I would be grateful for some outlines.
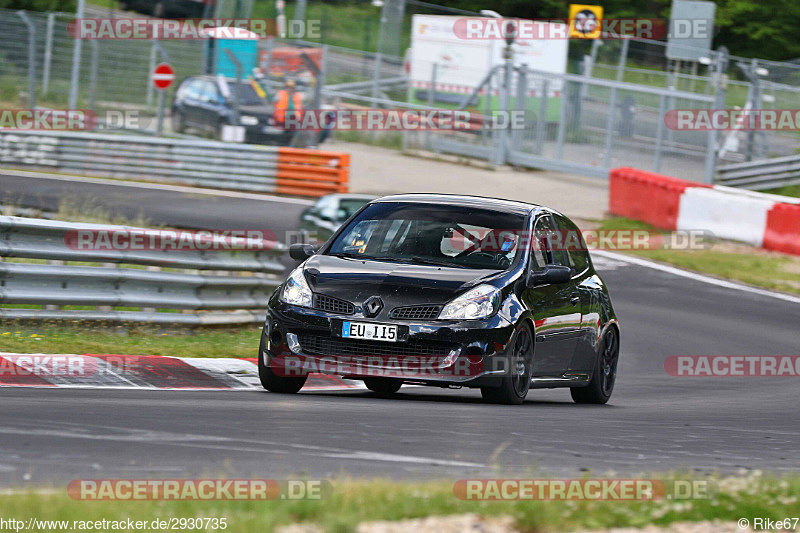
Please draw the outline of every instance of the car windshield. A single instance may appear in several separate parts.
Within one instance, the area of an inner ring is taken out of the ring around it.
[[[240,83],[236,84],[230,84],[231,90],[230,102],[234,102],[234,95],[233,91],[238,85],[240,101],[240,105],[263,105],[267,103],[264,99],[260,98],[252,86],[248,83]]]
[[[338,236],[327,251],[328,255],[361,259],[371,259],[462,268],[506,270],[512,265],[520,250],[518,237],[525,226],[525,215],[469,207],[415,203],[387,203],[374,203],[359,214]]]
[[[339,203],[340,216],[339,218],[343,221],[351,216],[362,207],[370,201],[369,199],[347,198],[342,198]]]

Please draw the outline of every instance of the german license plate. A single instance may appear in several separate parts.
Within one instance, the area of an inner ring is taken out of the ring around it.
[[[354,322],[345,321],[343,324],[342,337],[347,338],[376,340],[392,342],[397,342],[397,326],[368,323]]]

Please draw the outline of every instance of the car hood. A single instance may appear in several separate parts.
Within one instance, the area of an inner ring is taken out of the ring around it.
[[[497,277],[501,273],[495,270],[485,270],[418,265],[384,261],[367,261],[322,255],[317,255],[309,259],[304,266],[304,271],[312,291],[352,302],[357,305],[362,303],[371,296],[380,296],[388,309],[398,306],[421,304],[443,304],[472,287]]]

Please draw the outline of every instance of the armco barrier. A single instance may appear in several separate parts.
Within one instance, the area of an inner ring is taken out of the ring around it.
[[[248,249],[179,249],[175,250],[103,249],[80,249],[73,237],[80,232],[103,232],[109,235],[142,229],[119,226],[76,223],[0,216],[0,319],[92,320],[194,325],[248,323],[263,321],[263,311],[270,294],[279,286],[284,268],[277,259],[286,250],[282,244],[269,240],[248,238]],[[25,262],[2,262],[3,258],[47,260],[48,264]],[[83,310],[62,309],[58,306],[89,306],[97,309]],[[156,312],[157,308],[174,312]],[[174,311],[193,311],[189,314]]]
[[[178,139],[76,132],[4,132],[0,131],[0,148],[3,154],[3,164],[11,166],[30,166],[81,175],[94,175],[111,178],[132,179],[258,192],[280,193],[314,197],[336,192],[348,192],[349,154],[303,149],[223,143],[215,141]]]
[[[743,242],[773,250],[800,255],[800,200],[721,186],[709,186],[627,167],[614,169],[610,173],[610,213],[646,222],[661,229],[674,230],[699,230],[710,231],[718,238]]]

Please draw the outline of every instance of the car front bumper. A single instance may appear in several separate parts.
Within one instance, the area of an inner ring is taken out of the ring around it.
[[[278,375],[295,376],[315,372],[358,379],[369,377],[384,377],[400,379],[406,382],[446,386],[451,385],[477,387],[495,384],[505,373],[508,367],[507,349],[514,333],[514,324],[497,314],[487,319],[463,321],[373,319],[351,315],[338,315],[308,308],[303,308],[278,302],[268,308],[267,317],[264,325],[265,351],[261,356],[265,365],[269,365]],[[341,337],[343,321],[368,322],[398,326],[398,342],[351,339]]]

